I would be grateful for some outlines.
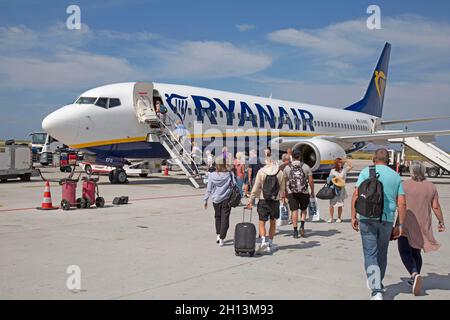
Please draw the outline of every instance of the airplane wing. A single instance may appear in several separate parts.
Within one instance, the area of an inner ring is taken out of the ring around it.
[[[446,135],[450,135],[450,130],[442,130],[440,131],[419,131],[415,132],[401,131],[376,132],[372,134],[355,135],[341,136],[323,136],[322,139],[333,140],[339,142],[348,143],[359,142],[363,141],[374,142],[385,142],[391,139],[411,137],[430,137]]]
[[[438,116],[436,117],[423,118],[413,119],[409,119],[389,120],[383,120],[379,123],[382,125],[390,125],[401,124],[412,123],[430,121],[448,119],[450,119],[450,116]]]

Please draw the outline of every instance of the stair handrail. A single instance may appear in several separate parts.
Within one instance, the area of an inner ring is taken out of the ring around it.
[[[187,158],[191,163],[188,164],[189,169],[194,173],[196,173],[190,167],[190,166],[193,162],[198,173],[199,171],[197,164],[193,158],[192,159],[191,152],[193,151],[188,151],[183,145],[177,138],[172,131],[161,118],[157,118],[159,119],[159,123],[162,124],[163,128],[162,135],[166,136],[170,142],[172,146],[172,147],[176,149],[176,145],[180,146],[183,151],[183,154],[180,154],[180,150],[176,150],[180,155],[182,160],[186,162],[184,158],[187,157]],[[166,114],[166,119],[169,118],[171,125],[175,122],[171,116]],[[192,145],[188,139],[183,140],[188,143],[191,147],[192,150]],[[168,135],[167,133],[169,133],[169,137]]]

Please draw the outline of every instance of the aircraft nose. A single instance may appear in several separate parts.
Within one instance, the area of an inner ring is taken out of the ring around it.
[[[42,122],[42,126],[43,130],[53,137],[67,145],[73,144],[75,143],[75,139],[78,134],[78,120],[74,112],[72,104],[61,108],[53,112],[44,118]]]

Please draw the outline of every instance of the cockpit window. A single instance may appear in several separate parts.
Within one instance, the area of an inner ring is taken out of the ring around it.
[[[100,98],[96,101],[95,105],[103,108],[107,108],[108,106],[108,98]]]
[[[74,103],[79,104],[94,104],[97,99],[98,98],[92,97],[81,97]]]
[[[121,105],[120,99],[114,98],[110,98],[109,101],[109,108],[116,107]]]

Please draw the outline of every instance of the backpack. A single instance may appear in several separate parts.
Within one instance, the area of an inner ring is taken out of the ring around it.
[[[279,169],[275,175],[266,175],[263,185],[263,194],[264,200],[276,200],[278,196],[280,190],[280,186],[277,175],[280,171]]]
[[[302,168],[303,164],[304,163],[300,163],[300,165],[290,165],[289,181],[288,182],[289,190],[293,193],[307,193],[308,185],[306,176]]]
[[[230,171],[230,194],[228,199],[228,203],[230,206],[230,207],[234,208],[240,205],[241,201],[241,194],[239,189],[233,180],[233,175]]]
[[[368,218],[379,218],[381,222],[382,218],[384,201],[383,187],[382,183],[378,180],[378,176],[379,176],[376,172],[376,166],[369,166],[369,178],[362,182],[358,189],[358,196],[355,204],[355,208],[357,213]]]

